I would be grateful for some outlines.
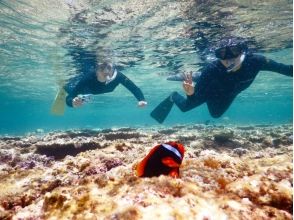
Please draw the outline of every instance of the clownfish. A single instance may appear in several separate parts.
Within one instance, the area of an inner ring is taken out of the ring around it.
[[[154,146],[149,153],[137,166],[137,177],[150,177],[164,175],[168,175],[175,178],[179,177],[179,168],[182,162],[184,155],[185,150],[183,145],[179,143],[175,142],[169,142],[161,144]]]

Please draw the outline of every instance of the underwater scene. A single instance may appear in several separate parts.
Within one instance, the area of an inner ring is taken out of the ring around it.
[[[253,219],[293,219],[293,2],[285,0],[222,0],[218,1],[184,0],[106,0],[0,0],[0,219],[97,219],[101,220],[172,219],[178,220]]]

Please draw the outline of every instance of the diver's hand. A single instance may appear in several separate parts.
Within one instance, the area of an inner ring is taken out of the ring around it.
[[[83,105],[85,103],[87,103],[91,101],[91,96],[93,95],[89,94],[79,94],[78,96],[74,98],[72,102],[74,108],[75,107],[79,107]]]
[[[139,101],[138,104],[139,107],[145,107],[147,104],[147,102],[145,101]]]
[[[76,108],[77,107],[78,107],[82,106],[84,102],[82,98],[80,97],[75,97],[72,101],[72,106]]]
[[[189,73],[185,73],[183,74],[184,78],[183,84],[183,88],[186,94],[190,96],[194,94],[195,90],[195,86],[192,78],[192,71]]]

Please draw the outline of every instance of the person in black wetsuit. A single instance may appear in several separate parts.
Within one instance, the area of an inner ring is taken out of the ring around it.
[[[79,51],[77,52],[75,51],[71,53],[74,59],[79,65],[79,70],[82,73],[76,77],[72,78],[64,87],[64,88],[67,93],[66,100],[66,104],[71,107],[78,107],[84,104],[85,100],[86,102],[85,94],[99,94],[112,92],[120,83],[127,88],[135,97],[138,101],[138,107],[144,107],[147,103],[141,90],[128,78],[122,73],[115,68],[111,62],[105,62],[100,65],[96,65],[96,59],[95,55]]]
[[[293,65],[287,65],[276,62],[261,55],[258,55],[247,52],[247,45],[237,38],[226,38],[221,40],[215,52],[215,56],[219,59],[209,64],[198,74],[185,74],[183,77],[183,87],[187,97],[181,96],[178,92],[174,92],[157,106],[151,113],[151,116],[160,123],[164,123],[163,122],[169,113],[174,103],[175,103],[182,112],[188,111],[204,103],[206,103],[211,116],[215,118],[221,117],[229,107],[238,94],[250,86],[259,72],[263,70],[276,72],[284,75],[293,77]],[[181,80],[181,77],[175,75],[174,79],[168,78],[171,80]],[[197,82],[195,86],[193,81]]]

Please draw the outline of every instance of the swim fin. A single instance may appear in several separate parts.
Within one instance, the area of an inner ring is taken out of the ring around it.
[[[173,106],[174,103],[170,100],[170,96],[163,101],[150,113],[151,117],[155,119],[158,123],[162,124],[167,116],[171,110]]]
[[[58,92],[56,96],[52,106],[51,109],[51,114],[56,115],[62,116],[64,114],[65,110],[65,99],[67,94],[65,90],[61,87]]]

